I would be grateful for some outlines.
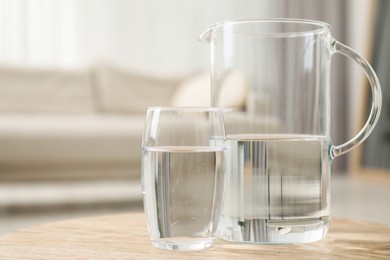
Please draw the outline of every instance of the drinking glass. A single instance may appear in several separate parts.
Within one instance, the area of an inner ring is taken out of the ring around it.
[[[221,212],[225,181],[225,159],[224,124],[221,110],[217,108],[173,108],[151,107],[147,109],[146,124],[143,138],[142,153],[142,187],[145,213],[152,243],[156,248],[172,250],[199,250],[213,246],[216,233],[217,225]]]

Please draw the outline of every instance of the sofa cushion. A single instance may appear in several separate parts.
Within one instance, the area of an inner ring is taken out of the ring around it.
[[[189,77],[180,84],[171,99],[169,103],[173,106],[210,106],[211,100],[211,87],[210,72],[200,72],[202,73],[197,73]],[[219,106],[226,108],[232,108],[241,110],[246,106],[248,89],[248,85],[246,77],[243,73],[237,70],[232,70],[225,75],[221,81],[218,102]]]
[[[157,76],[138,73],[123,70],[107,65],[98,65],[93,70],[95,87],[97,88],[99,110],[103,112],[120,113],[145,113],[148,106],[168,106],[170,97],[179,83],[180,79]]]
[[[205,107],[210,106],[211,100],[211,92],[210,75],[207,71],[202,73],[197,73],[190,76],[186,79],[180,84],[175,92],[172,96],[170,101],[170,105],[174,107],[197,106],[201,107]]]
[[[89,72],[85,71],[46,70],[44,69],[32,69],[1,66],[0,69],[0,112],[29,112],[27,113],[36,112],[54,113],[63,112],[92,112],[94,108],[90,76]]]
[[[68,166],[93,164],[98,165],[124,165],[141,164],[141,143],[145,117],[141,116],[87,115],[72,115],[68,114],[58,115],[12,115],[2,114],[0,118],[0,164],[2,168],[13,167],[30,167],[48,165]]]

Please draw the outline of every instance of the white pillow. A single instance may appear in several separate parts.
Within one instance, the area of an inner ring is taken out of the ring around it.
[[[207,71],[202,73],[198,73],[191,76],[182,82],[176,90],[171,98],[170,105],[174,107],[184,107],[193,106],[206,107],[210,106],[211,100],[211,92],[210,75]]]
[[[248,91],[248,84],[245,74],[237,70],[233,70],[226,74],[221,83],[221,88],[219,94],[219,103],[221,107],[226,108],[231,108],[239,110],[243,110],[246,106]]]
[[[209,72],[202,72],[191,76],[181,84],[179,86],[173,95],[170,104],[173,106],[210,106],[211,102],[211,81]],[[220,107],[228,108],[241,109],[245,107],[246,103],[248,89],[247,82],[245,75],[236,70],[228,72],[221,83],[221,87],[218,98]]]

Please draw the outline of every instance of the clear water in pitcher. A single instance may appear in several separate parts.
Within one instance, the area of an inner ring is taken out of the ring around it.
[[[324,237],[329,227],[330,199],[329,189],[330,173],[329,147],[330,141],[328,137],[309,135],[278,135],[233,135],[227,137],[228,160],[227,165],[227,182],[224,206],[218,232],[220,237],[226,240],[237,242],[268,243],[303,243],[316,241]]]

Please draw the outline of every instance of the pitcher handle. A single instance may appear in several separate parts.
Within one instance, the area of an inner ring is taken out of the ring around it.
[[[347,152],[356,147],[364,141],[370,134],[374,128],[379,118],[380,113],[382,104],[382,97],[380,85],[379,81],[376,74],[370,64],[360,55],[352,49],[345,45],[335,40],[332,44],[333,50],[335,53],[339,53],[353,60],[358,63],[365,73],[371,86],[372,95],[372,99],[371,110],[368,119],[363,127],[358,134],[348,141],[340,145],[330,147],[330,155],[332,159]]]

